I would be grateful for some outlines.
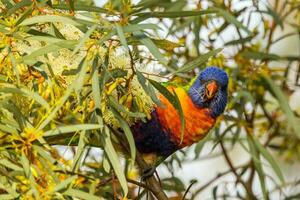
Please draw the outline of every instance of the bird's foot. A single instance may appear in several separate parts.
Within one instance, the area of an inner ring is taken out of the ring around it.
[[[142,175],[141,175],[143,180],[150,177],[155,173],[156,169],[156,167],[154,166],[148,166],[148,167],[142,170]]]

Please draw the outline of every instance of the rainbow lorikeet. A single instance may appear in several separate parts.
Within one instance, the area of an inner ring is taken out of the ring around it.
[[[168,86],[167,89],[176,93],[180,101],[185,120],[185,126],[183,140],[181,143],[181,124],[179,115],[171,103],[162,95],[158,96],[164,107],[155,106],[151,114],[151,119],[145,122],[139,121],[134,124],[131,128],[134,136],[137,149],[144,154],[154,154],[162,161],[177,150],[196,143],[204,137],[214,125],[218,116],[223,113],[227,103],[227,96],[228,76],[222,69],[215,67],[208,67],[199,74],[189,87],[182,87]]]

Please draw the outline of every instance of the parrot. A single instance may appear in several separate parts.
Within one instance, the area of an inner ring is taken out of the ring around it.
[[[166,88],[171,92],[176,93],[181,105],[183,112],[185,123],[183,135],[183,139],[181,139],[181,122],[180,117],[177,111],[167,98],[160,94],[157,96],[163,106],[155,105],[151,113],[151,118],[146,121],[137,121],[131,127],[137,150],[144,155],[153,155],[156,161],[150,161],[155,163],[155,167],[176,151],[189,146],[200,141],[214,126],[218,117],[224,112],[227,102],[228,75],[225,71],[215,66],[211,66],[206,68],[195,77],[187,87],[171,84]]]

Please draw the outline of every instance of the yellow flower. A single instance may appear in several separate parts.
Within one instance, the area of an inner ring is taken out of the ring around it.
[[[33,142],[39,138],[43,135],[43,133],[42,131],[38,131],[35,129],[26,127],[23,132],[19,135],[15,135],[15,134],[10,136],[10,139],[14,147],[22,152],[26,155],[28,156],[29,154],[31,155],[34,153],[30,150],[32,149]]]

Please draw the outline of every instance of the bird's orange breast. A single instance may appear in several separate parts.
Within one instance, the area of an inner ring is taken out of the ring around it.
[[[164,104],[164,107],[156,107],[157,114],[160,122],[165,132],[170,134],[170,138],[173,142],[177,143],[180,148],[187,146],[189,146],[203,138],[214,125],[216,120],[210,116],[208,108],[199,108],[194,104],[189,96],[183,88],[168,87],[169,90],[176,93],[179,99],[183,110],[185,121],[185,126],[183,140],[181,143],[181,124],[179,115],[177,111],[169,101],[162,95],[159,96],[160,101]]]

